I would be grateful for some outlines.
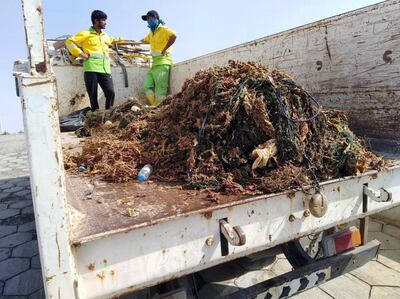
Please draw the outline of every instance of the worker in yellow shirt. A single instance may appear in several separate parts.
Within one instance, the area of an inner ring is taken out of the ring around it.
[[[67,48],[73,56],[83,59],[84,80],[89,97],[92,111],[99,109],[98,98],[98,83],[103,91],[106,98],[105,108],[109,109],[113,106],[115,95],[111,72],[109,52],[109,47],[111,46],[115,39],[104,32],[102,30],[106,28],[107,22],[107,15],[103,12],[98,10],[94,10],[91,15],[92,27],[87,30],[84,30],[67,39],[65,44]]]
[[[156,106],[162,102],[168,94],[168,90],[170,69],[173,63],[170,55],[171,51],[171,47],[174,43],[176,39],[176,33],[165,25],[165,23],[159,18],[159,14],[155,10],[151,10],[147,14],[142,16],[143,21],[147,21],[150,31],[143,40],[144,43],[148,43],[150,44],[152,59],[152,66],[145,79],[143,87],[147,97],[151,105]]]

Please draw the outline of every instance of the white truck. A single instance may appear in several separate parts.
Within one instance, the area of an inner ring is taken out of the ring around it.
[[[28,61],[16,61],[14,68],[18,93],[21,99],[29,158],[31,185],[45,292],[48,298],[107,298],[138,291],[283,244],[284,251],[296,270],[227,295],[232,298],[285,298],[342,274],[372,259],[376,254],[379,241],[366,242],[368,216],[400,205],[400,164],[392,162],[385,171],[372,171],[356,176],[321,182],[321,191],[325,196],[320,203],[327,206],[326,213],[319,213],[313,206],[315,197],[311,188],[308,195],[301,190],[289,190],[285,192],[254,197],[221,197],[220,204],[202,205],[198,193],[160,184],[112,184],[66,173],[63,164],[63,140],[59,127],[59,117],[86,106],[88,102],[83,83],[81,67],[58,57],[50,56],[44,32],[41,0],[22,0],[28,53]],[[391,0],[176,64],[171,72],[171,93],[177,92],[185,79],[200,69],[225,64],[231,59],[257,62],[273,69],[281,69],[289,73],[327,107],[348,110],[352,127],[356,133],[367,137],[382,150],[393,155],[400,138],[399,112],[400,52],[400,0]],[[319,241],[306,245],[298,240],[302,237],[327,235],[332,228],[361,218],[362,245],[337,255],[319,258],[322,252],[310,250],[321,245]],[[115,84],[117,104],[130,96],[144,98],[141,86],[148,66],[125,63],[126,73],[115,63],[112,71]],[[125,196],[138,196],[136,217],[127,217],[121,212],[118,199]],[[191,298],[190,287],[186,286],[167,298]],[[85,200],[84,195],[88,189],[94,200]],[[138,298],[146,298],[145,293],[141,292]]]

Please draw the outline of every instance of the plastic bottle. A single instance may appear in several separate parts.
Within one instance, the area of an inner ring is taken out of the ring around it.
[[[152,171],[153,170],[151,165],[150,164],[146,164],[140,171],[137,176],[138,180],[142,182],[148,179]]]

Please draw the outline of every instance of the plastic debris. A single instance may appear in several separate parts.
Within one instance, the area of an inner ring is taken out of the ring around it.
[[[92,195],[93,195],[92,191],[85,191],[84,194],[85,199],[87,200],[91,200],[92,199]]]
[[[151,173],[153,169],[151,165],[150,164],[146,164],[140,171],[138,174],[138,180],[142,182],[147,180],[151,174]]]
[[[131,107],[131,111],[136,112],[142,111],[141,110],[141,108],[135,105],[134,105]]]

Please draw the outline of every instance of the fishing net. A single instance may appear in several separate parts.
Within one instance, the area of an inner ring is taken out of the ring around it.
[[[381,169],[384,165],[383,160],[367,150],[362,141],[349,129],[346,113],[338,110],[322,110],[317,101],[288,75],[280,71],[270,71],[266,68],[252,63],[230,61],[229,65],[200,71],[184,82],[181,92],[168,98],[156,109],[145,108],[133,99],[107,112],[97,112],[89,114],[85,130],[90,137],[85,141],[82,153],[71,159],[78,165],[85,165],[91,174],[101,175],[107,180],[115,182],[125,182],[136,178],[137,173],[144,164],[151,163],[154,168],[153,178],[165,181],[177,181],[189,188],[205,189],[232,194],[244,192],[261,193],[277,192],[309,184],[316,184],[320,181],[350,175],[356,175],[370,169]],[[140,110],[132,111],[131,106],[138,106]]]

